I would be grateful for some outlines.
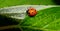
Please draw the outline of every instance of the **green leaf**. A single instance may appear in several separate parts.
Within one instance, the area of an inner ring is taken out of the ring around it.
[[[21,28],[22,26],[23,31],[56,31],[60,30],[60,7],[54,7],[50,8],[38,11],[37,15],[33,17],[29,17],[28,14],[22,23],[20,23]]]

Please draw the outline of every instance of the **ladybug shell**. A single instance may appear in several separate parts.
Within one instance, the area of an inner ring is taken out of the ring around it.
[[[29,8],[27,12],[28,15],[31,16],[35,16],[37,13],[36,9],[32,8]]]

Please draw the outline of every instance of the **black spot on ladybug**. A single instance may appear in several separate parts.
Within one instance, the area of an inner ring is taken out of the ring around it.
[[[33,13],[33,12],[32,11],[32,13]]]
[[[36,11],[36,10],[35,9],[35,11]]]

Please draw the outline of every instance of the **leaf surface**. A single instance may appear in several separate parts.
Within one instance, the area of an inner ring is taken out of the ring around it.
[[[20,25],[24,31],[29,31],[27,30],[32,31],[56,31],[60,30],[60,7],[54,7],[50,8],[38,11],[37,15],[33,17],[30,17],[26,15],[26,17],[22,23],[20,23]]]

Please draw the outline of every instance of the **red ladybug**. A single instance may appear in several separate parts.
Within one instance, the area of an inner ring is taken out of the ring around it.
[[[36,9],[32,8],[30,8],[27,10],[27,14],[31,17],[36,15],[37,13]]]

